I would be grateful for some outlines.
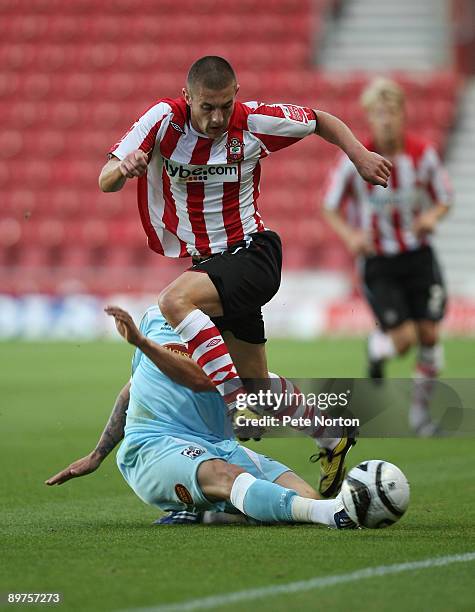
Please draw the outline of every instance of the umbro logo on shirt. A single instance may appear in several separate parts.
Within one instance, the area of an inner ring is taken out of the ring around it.
[[[308,124],[309,120],[305,112],[304,108],[294,105],[286,104],[278,105],[282,110],[286,118],[298,122]]]
[[[182,134],[185,134],[185,132],[183,128],[181,126],[174,122],[170,121],[170,125],[173,126],[171,127]]]
[[[210,340],[206,346],[206,348],[208,348],[216,346],[221,343],[221,340],[218,338],[214,338]]]

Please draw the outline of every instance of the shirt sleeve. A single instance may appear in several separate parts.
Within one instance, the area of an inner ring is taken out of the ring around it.
[[[331,173],[323,198],[325,210],[337,210],[341,209],[346,199],[350,196],[356,197],[356,190],[353,189],[354,183],[357,179],[357,175],[355,167],[346,154],[340,154]]]
[[[247,120],[249,131],[260,140],[266,152],[270,153],[289,146],[309,135],[315,133],[317,122],[316,113],[310,108],[286,104],[259,104],[250,113]]]
[[[135,150],[140,149],[149,154],[153,149],[161,127],[164,123],[166,118],[170,116],[172,109],[170,105],[164,102],[159,102],[147,110],[131,127],[122,137],[120,140],[109,149],[109,155],[112,155],[122,160],[130,153]]]
[[[453,188],[448,174],[442,163],[438,154],[434,147],[430,146],[425,151],[421,166],[421,180],[422,184],[426,189],[431,199],[434,204],[439,203],[450,206],[453,200]]]

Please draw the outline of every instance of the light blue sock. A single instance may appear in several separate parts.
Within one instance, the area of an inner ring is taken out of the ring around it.
[[[298,494],[294,491],[268,481],[257,479],[250,475],[245,473],[240,475],[236,480],[231,493],[231,502],[246,515],[263,522],[288,522],[293,521],[291,510],[291,506],[292,498]]]

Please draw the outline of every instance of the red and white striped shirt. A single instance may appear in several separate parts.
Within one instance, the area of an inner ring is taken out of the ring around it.
[[[393,168],[387,188],[371,185],[363,180],[352,163],[346,155],[341,155],[330,178],[329,184],[324,197],[324,207],[333,210],[346,208],[346,213],[350,222],[368,232],[371,237],[375,253],[383,255],[392,255],[415,249],[427,244],[427,239],[419,239],[412,230],[414,220],[428,205],[439,203],[450,205],[452,198],[452,189],[449,178],[434,147],[417,137],[408,134],[405,138],[404,150],[392,158]],[[374,150],[374,143],[367,143],[367,149]]]
[[[149,164],[146,176],[138,178],[138,202],[140,214],[150,248],[159,253],[170,257],[205,256],[223,251],[233,244],[265,228],[257,207],[260,176],[260,160],[270,153],[286,147],[315,132],[317,119],[314,111],[308,108],[283,104],[268,105],[255,102],[236,102],[227,132],[216,139],[211,139],[195,130],[191,125],[188,107],[183,99],[161,99],[148,110],[109,152],[121,160],[132,151],[140,148],[149,154]]]

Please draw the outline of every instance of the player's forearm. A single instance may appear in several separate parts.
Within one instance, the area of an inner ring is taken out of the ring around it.
[[[110,160],[103,168],[99,177],[99,183],[100,189],[104,192],[112,192],[119,191],[124,185],[126,181],[126,177],[122,173],[120,169],[120,160],[115,158]]]
[[[336,145],[344,151],[353,163],[356,163],[361,153],[367,151],[361,143],[354,135],[350,129],[343,121],[332,115],[318,110],[317,114],[318,120],[316,133],[327,141]]]
[[[323,213],[325,218],[329,224],[341,239],[346,243],[348,243],[351,237],[352,232],[354,231],[351,225],[347,223],[338,211],[333,210],[329,210],[324,208]]]
[[[143,337],[137,346],[163,373],[174,381],[195,391],[211,391],[215,389],[214,385],[198,364],[189,357],[167,349],[147,338]]]
[[[123,438],[126,419],[126,412],[128,407],[130,395],[130,383],[127,383],[117,397],[111,414],[104,430],[93,452],[102,460],[112,451]]]
[[[437,203],[432,209],[432,213],[434,217],[437,222],[446,216],[450,210],[450,206],[446,204],[442,203]]]

